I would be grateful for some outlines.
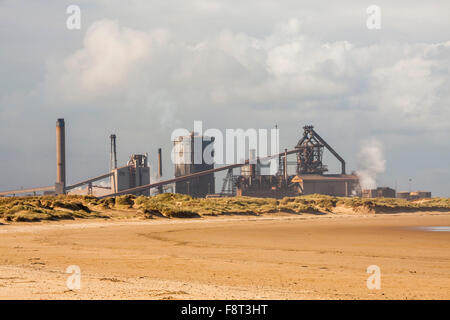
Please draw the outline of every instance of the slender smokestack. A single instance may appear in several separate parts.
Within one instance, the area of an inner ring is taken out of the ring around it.
[[[65,149],[65,124],[64,119],[58,119],[56,123],[56,153],[57,171],[57,175],[55,189],[56,194],[65,194],[66,178],[66,172]]]
[[[116,136],[115,134],[111,134],[110,137],[111,143],[110,150],[110,168],[111,172],[112,170],[117,168],[117,161],[116,142]]]
[[[162,159],[161,148],[159,148],[158,151],[158,179],[161,180],[162,174]],[[158,189],[158,193],[163,193],[163,189],[162,186],[159,186]]]
[[[162,150],[160,147],[158,150],[158,179],[160,180],[162,176]],[[160,186],[158,188],[158,193],[163,193],[163,188],[164,187]]]
[[[288,179],[287,162],[287,149],[285,149],[284,156],[284,178],[286,184]]]
[[[158,178],[161,178],[162,176],[162,150],[160,147],[158,150]]]

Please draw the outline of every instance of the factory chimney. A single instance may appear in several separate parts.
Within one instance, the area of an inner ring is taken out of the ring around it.
[[[160,147],[158,150],[158,178],[161,178],[162,176],[162,150]]]
[[[160,180],[162,176],[162,149],[160,148],[158,148],[158,179]],[[158,193],[163,193],[163,188],[164,187],[160,186],[158,188]]]
[[[287,149],[285,149],[284,154],[284,161],[283,170],[284,176],[284,180],[286,184],[288,183],[288,179],[287,162]]]
[[[55,186],[55,194],[65,194],[66,180],[66,172],[65,149],[65,124],[64,119],[60,118],[61,119],[57,119],[56,126],[56,152],[57,172],[57,176]]]
[[[117,168],[117,160],[116,143],[116,136],[115,134],[111,134],[110,137],[110,171]]]

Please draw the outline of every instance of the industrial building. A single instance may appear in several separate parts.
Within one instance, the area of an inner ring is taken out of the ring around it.
[[[65,142],[65,137],[64,130],[60,129],[64,123],[64,119],[59,119],[57,123],[57,180],[55,187],[55,194],[62,194],[68,193],[73,194],[85,194],[99,196],[104,196],[141,186],[146,185],[150,183],[150,169],[148,165],[148,154],[135,154],[131,155],[129,160],[125,166],[117,167],[117,157],[116,134],[110,134],[110,170],[108,173],[92,178],[80,182],[69,186],[65,186],[65,181],[60,181],[60,177],[65,177],[65,160],[59,165],[58,159],[65,159],[64,150]],[[137,195],[150,195],[150,190],[144,190],[131,193]],[[94,185],[94,182],[109,179],[109,185]],[[60,170],[64,170],[63,174],[58,173]],[[64,187],[58,187],[58,185],[64,185]],[[63,146],[58,148],[58,144]]]
[[[431,192],[427,191],[415,191],[410,193],[411,200],[421,199],[426,198],[431,198]]]
[[[320,175],[310,174],[312,175],[300,175],[293,178],[292,181],[298,184],[299,188],[299,194],[323,194],[335,196],[341,196],[346,197],[358,195],[359,185],[359,178],[355,174],[349,175],[336,174]]]
[[[281,198],[287,196],[307,195],[316,193],[335,196],[396,197],[411,200],[431,197],[431,192],[422,191],[410,192],[399,192],[395,195],[395,190],[386,187],[369,190],[361,190],[358,177],[355,173],[347,174],[345,160],[315,131],[313,126],[304,126],[302,136],[294,148],[265,158],[258,157],[255,150],[250,150],[249,158],[243,162],[214,168],[214,163],[205,161],[204,154],[214,155],[214,138],[200,135],[194,132],[174,139],[175,171],[174,177],[162,181],[162,153],[160,147],[158,151],[157,176],[154,182],[150,181],[150,170],[147,154],[133,154],[125,166],[117,167],[116,135],[110,135],[110,165],[109,172],[67,186],[66,175],[66,140],[64,119],[58,119],[56,123],[56,183],[52,186],[15,190],[0,192],[0,196],[42,192],[46,194],[60,194],[75,193],[90,194],[100,197],[117,196],[125,194],[150,195],[150,191],[161,193],[170,191],[190,195],[194,197],[221,196],[244,196]],[[327,150],[340,162],[341,168],[340,173],[328,173],[328,166],[323,163],[323,153]],[[220,193],[215,193],[215,172],[227,171]],[[266,174],[263,169],[265,161],[276,159],[279,169],[273,174]],[[295,166],[295,174],[288,175],[288,166]],[[289,156],[295,157],[295,161],[288,161]],[[95,185],[99,181],[109,181]],[[239,174],[234,173],[239,169]]]
[[[235,194],[239,196],[269,197],[280,198],[287,196],[307,195],[316,193],[337,196],[355,196],[361,194],[358,177],[354,174],[346,175],[345,163],[344,159],[327,143],[317,133],[312,126],[305,126],[302,137],[298,142],[294,150],[288,151],[279,154],[279,172],[275,175],[260,175],[259,162],[253,159],[249,159],[255,164],[250,164],[241,168],[241,175],[231,177],[227,175],[227,179],[231,179],[235,186],[236,191]],[[322,161],[323,153],[325,148],[331,152],[341,164],[341,174],[325,174],[329,169]],[[295,165],[297,175],[288,175],[288,167],[291,164]],[[296,161],[293,163],[288,161],[288,155],[296,153]],[[228,188],[228,193],[235,191]],[[228,181],[225,185],[230,186]]]
[[[228,174],[223,187],[222,193],[239,196],[264,197],[281,198],[285,196],[295,196],[297,192],[295,189],[289,186],[288,181],[282,170],[281,170],[275,175],[265,175],[261,174],[261,163],[256,154],[256,150],[250,150],[249,155],[249,163],[240,168],[240,175],[233,176],[231,170]],[[226,189],[228,185],[228,190]]]
[[[303,136],[294,148],[267,158],[279,160],[279,171],[272,175],[262,174],[261,165],[261,159],[256,155],[256,151],[250,152],[250,158],[240,163],[214,168],[214,162],[208,163],[204,160],[203,154],[214,155],[214,138],[199,135],[193,132],[186,136],[177,137],[174,142],[175,166],[175,178],[161,181],[162,173],[161,149],[158,150],[158,170],[157,181],[151,182],[147,154],[133,154],[125,166],[117,167],[116,135],[111,134],[111,159],[109,172],[71,185],[67,185],[66,178],[66,155],[65,124],[64,119],[58,119],[56,125],[56,181],[53,186],[1,192],[0,195],[9,195],[42,192],[59,194],[76,193],[92,194],[101,197],[116,196],[124,194],[149,195],[152,188],[160,194],[174,185],[177,193],[189,194],[193,197],[204,197],[209,195],[224,196],[228,195],[281,198],[285,196],[292,196],[315,193],[343,196],[361,195],[357,176],[353,174],[349,175],[345,174],[345,162],[342,157],[315,132],[312,126],[304,126]],[[326,165],[322,161],[322,156],[325,148],[331,152],[341,163],[341,174],[325,174],[328,170]],[[215,173],[221,171],[228,171],[220,194],[215,194]],[[288,167],[291,163],[296,166],[296,175],[288,175]],[[287,160],[290,155],[296,155],[296,160],[293,164]],[[102,180],[109,180],[109,184],[93,184]],[[240,169],[240,175],[234,175],[234,169]]]
[[[139,186],[145,185],[150,183],[150,169],[147,162],[148,155],[135,154],[130,157],[130,159],[125,167],[116,168],[111,171],[111,189],[112,193],[118,192]],[[133,194],[149,196],[150,194],[150,190],[144,190]]]
[[[203,155],[205,150],[213,148],[214,137],[200,136],[193,132],[190,135],[177,137],[173,142],[174,146],[173,152],[176,160],[175,167],[175,178],[179,178],[190,174],[202,172],[207,170],[214,169],[214,163],[209,164],[205,162]],[[205,197],[206,195],[215,193],[215,184],[214,173],[210,173],[186,180],[178,181],[175,184],[175,192],[178,193],[191,195],[193,197]]]
[[[416,200],[420,199],[431,198],[432,196],[431,192],[427,191],[412,191],[414,192],[408,191],[400,191],[402,192],[397,192],[396,197],[408,200]]]
[[[135,154],[131,155],[129,160],[126,165],[118,168],[117,165],[117,154],[116,135],[111,133],[110,138],[110,193],[114,193],[118,192],[139,186],[145,185],[150,183],[150,169],[148,165],[148,154]],[[150,195],[150,190],[145,190],[133,194],[148,196]]]
[[[367,198],[375,198],[379,197],[392,198],[396,198],[396,192],[394,189],[387,187],[379,187],[376,189],[366,189],[362,190],[362,197]]]
[[[148,156],[140,154],[131,155],[130,159],[126,165],[117,169],[116,135],[111,135],[111,161],[110,172],[70,185],[66,184],[66,147],[65,124],[65,120],[61,118],[56,121],[56,183],[52,186],[15,190],[0,192],[0,195],[4,195],[29,194],[36,195],[37,192],[41,192],[47,195],[56,194],[87,194],[99,196],[109,195],[118,192],[149,184],[150,182],[150,169],[148,166]],[[94,185],[95,182],[107,179],[111,180],[109,186],[101,185]],[[149,195],[149,190],[141,190],[132,194],[141,195]],[[100,190],[100,192],[94,192],[94,190]]]

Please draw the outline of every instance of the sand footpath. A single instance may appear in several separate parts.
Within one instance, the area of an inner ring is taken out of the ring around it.
[[[421,212],[417,213],[357,215],[335,214],[324,215],[268,214],[260,217],[248,216],[235,216],[188,219],[121,220],[78,220],[67,222],[18,223],[0,226],[0,299],[7,299],[284,299],[450,299],[450,232],[428,232],[417,227],[450,226],[450,212]],[[69,265],[79,266],[81,271],[81,290],[68,290],[66,283],[68,276],[65,272]],[[381,290],[369,290],[365,284],[369,275],[365,271],[370,264],[381,268]]]

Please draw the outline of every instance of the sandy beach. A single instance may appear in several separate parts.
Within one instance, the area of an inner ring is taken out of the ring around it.
[[[110,221],[101,219],[0,225],[0,299],[322,299],[450,299],[450,232],[433,232],[420,228],[430,226],[450,226],[450,212],[422,212],[417,213],[352,215],[340,214],[317,215],[309,214],[267,214],[260,217],[246,216],[234,216],[187,219],[117,220]],[[81,274],[81,289],[68,290],[66,268],[72,265],[80,266]],[[379,266],[381,273],[381,289],[368,290],[366,281],[370,275],[366,271],[369,265]]]

